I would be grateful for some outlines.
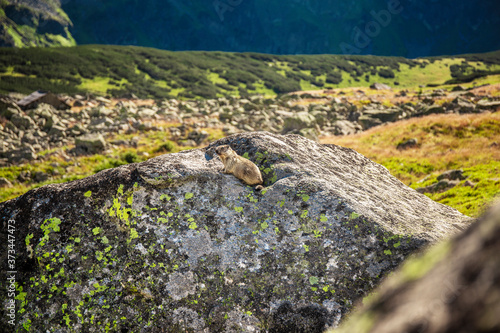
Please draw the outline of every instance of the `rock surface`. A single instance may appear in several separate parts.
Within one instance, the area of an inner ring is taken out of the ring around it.
[[[409,188],[390,175],[386,169],[352,150],[332,145],[321,145],[297,135],[282,136],[264,132],[233,135],[215,142],[205,148],[161,156],[142,163],[106,170],[85,179],[63,184],[49,185],[33,190],[18,198],[0,204],[1,232],[3,240],[7,235],[7,220],[16,220],[17,279],[19,298],[16,323],[43,331],[49,329],[64,332],[100,332],[106,329],[118,332],[164,330],[175,332],[250,332],[255,331],[286,332],[291,326],[300,327],[305,332],[321,332],[329,327],[336,327],[353,303],[377,285],[381,278],[396,267],[411,253],[426,244],[449,236],[466,227],[470,219],[451,208],[437,203]],[[222,162],[215,156],[214,147],[227,143],[238,153],[249,158],[261,168],[266,188],[259,193],[232,176],[221,174]],[[6,241],[1,241],[2,272],[6,272]],[[5,279],[1,278],[1,299],[6,299]],[[6,316],[2,312],[0,329],[6,328]]]
[[[465,232],[454,239],[437,245],[429,250],[422,257],[410,260],[403,265],[402,269],[388,279],[360,311],[354,314],[350,318],[340,329],[331,331],[331,333],[354,332],[358,333],[379,332],[391,333],[408,332],[436,333],[441,332],[500,332],[500,326],[500,255],[500,205],[497,205],[475,223]]]

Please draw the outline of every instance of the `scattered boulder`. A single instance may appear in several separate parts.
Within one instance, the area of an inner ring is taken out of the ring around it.
[[[27,170],[28,171],[21,171],[18,177],[17,178],[18,181],[22,183],[27,182],[31,180],[31,171]]]
[[[14,126],[21,130],[26,130],[34,127],[35,125],[34,121],[29,117],[28,116],[16,113],[17,114],[13,114],[10,120]]]
[[[336,120],[332,125],[331,129],[327,128],[324,130],[331,133],[332,131],[334,135],[347,135],[354,134],[358,132],[362,131],[362,127],[357,123],[351,122],[353,121],[343,120]]]
[[[185,147],[196,147],[197,145],[196,141],[190,139],[188,140],[182,140],[178,143],[182,146]]]
[[[418,139],[416,138],[412,138],[410,139],[403,141],[405,142],[398,143],[396,148],[399,150],[405,150],[410,148],[414,148],[418,146]]]
[[[13,186],[11,182],[7,179],[3,177],[0,177],[0,188],[9,188]]]
[[[81,107],[85,106],[84,102],[80,100],[76,100],[73,104],[72,106],[75,107]]]
[[[287,133],[294,130],[301,130],[301,129],[314,127],[316,121],[315,117],[308,112],[304,111],[302,112],[298,112],[289,116],[289,117],[285,118],[284,123],[284,132]]]
[[[418,114],[419,115],[423,116],[433,114],[440,114],[445,112],[443,106],[437,104],[433,104],[423,108]]]
[[[460,181],[456,180],[453,180],[443,179],[438,181],[438,182],[425,187],[417,188],[416,191],[420,193],[431,193],[444,192],[454,187],[459,184]]]
[[[470,113],[475,112],[476,107],[475,104],[461,97],[457,97],[456,99],[452,101],[452,105],[453,104],[457,106],[457,111],[460,113]]]
[[[496,110],[500,108],[500,100],[495,100],[491,101],[486,99],[483,99],[477,102],[477,107],[483,110]]]
[[[21,109],[19,107],[11,98],[5,97],[0,97],[0,116],[7,118],[9,120],[11,119],[12,115],[22,113]]]
[[[67,321],[75,331],[91,330],[95,322],[113,323],[115,331],[141,331],[146,323],[160,332],[180,327],[200,332],[264,331],[282,332],[296,324],[304,332],[319,332],[336,325],[346,315],[354,301],[368,293],[409,255],[427,244],[453,235],[466,227],[471,220],[454,209],[437,203],[409,188],[395,178],[383,167],[369,160],[353,150],[332,145],[322,145],[297,135],[282,136],[264,132],[238,134],[216,141],[205,148],[164,155],[146,161],[106,170],[84,179],[37,188],[14,200],[0,203],[0,217],[2,226],[10,219],[24,222],[16,235],[17,284],[26,293],[22,312],[17,313],[16,322],[19,327],[27,323],[40,330],[66,330]],[[232,176],[221,173],[223,165],[214,151],[217,146],[228,144],[240,155],[245,155],[262,169],[265,189],[258,193]],[[0,252],[5,257],[8,243],[0,242]],[[0,298],[6,299],[7,288],[0,288]],[[6,327],[5,318],[0,318],[0,329]],[[63,309],[67,320],[60,320]]]
[[[377,126],[382,125],[383,122],[380,119],[369,116],[371,115],[366,115],[364,114],[360,116],[358,120],[359,124],[362,126],[363,130],[367,130],[368,129]]]
[[[38,151],[72,144],[72,139],[90,133],[99,133],[103,135],[110,133],[128,134],[141,132],[162,130],[163,124],[172,123],[170,129],[174,141],[192,140],[198,145],[204,141],[203,137],[187,137],[190,132],[204,128],[221,129],[228,135],[246,131],[265,130],[275,133],[298,134],[316,140],[318,135],[346,135],[356,133],[385,123],[433,113],[452,112],[460,113],[481,112],[496,110],[497,98],[488,94],[476,105],[478,98],[470,93],[456,92],[448,95],[454,98],[453,102],[436,105],[432,94],[425,94],[425,99],[415,105],[408,103],[387,107],[371,96],[371,104],[360,107],[347,97],[340,97],[313,95],[288,95],[272,100],[257,95],[248,99],[224,98],[205,100],[180,101],[173,99],[158,101],[153,105],[144,102],[120,101],[115,104],[108,99],[89,95],[85,96],[63,97],[67,103],[82,106],[78,113],[56,109],[53,105],[43,103],[30,105],[24,113],[11,97],[0,97],[0,117],[5,118],[0,127],[2,139],[7,135],[13,140],[3,147],[4,151],[20,149],[19,141],[28,142]],[[34,134],[37,140],[21,141],[21,137]],[[360,89],[353,98],[368,98]],[[27,159],[7,160],[11,164],[21,163]],[[299,102],[302,97],[315,101],[305,103]],[[435,90],[433,94],[447,94],[445,90]],[[383,85],[374,84],[379,88],[391,88]]]
[[[469,180],[466,180],[463,185],[463,186],[467,186],[473,188],[476,186],[476,183],[473,182]]]
[[[392,122],[397,121],[401,113],[401,110],[397,108],[390,108],[388,109],[368,109],[363,111],[362,115],[365,116],[381,120],[383,122]]]
[[[65,132],[66,128],[63,127],[58,125],[53,125],[50,130],[49,129],[48,135],[53,136],[60,137],[64,137],[66,136]]]
[[[11,150],[4,153],[0,153],[0,156],[3,157],[7,158],[11,163],[16,163],[27,162],[32,161],[37,159],[38,157],[34,149],[31,145],[28,145],[23,147],[19,149]]]
[[[437,177],[437,180],[441,180],[445,179],[450,180],[465,180],[467,177],[463,174],[463,170],[461,169],[456,169],[454,170],[449,170],[443,173]]]
[[[89,133],[75,138],[75,149],[77,153],[85,153],[92,154],[100,152],[106,148],[106,142],[102,134]]]
[[[50,176],[46,173],[41,171],[37,171],[36,173],[35,171],[34,178],[33,176],[34,181],[39,183],[48,180]]]
[[[188,135],[188,139],[193,141],[195,142],[195,146],[200,145],[203,141],[207,140],[209,136],[208,132],[207,132],[203,130],[192,130]]]
[[[374,84],[370,85],[370,88],[376,90],[391,90],[393,89],[389,86],[385,84],[381,83],[372,83]]]

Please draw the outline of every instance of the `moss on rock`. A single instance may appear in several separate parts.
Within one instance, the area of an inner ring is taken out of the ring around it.
[[[164,330],[178,332],[267,330],[279,332],[294,323],[313,332],[336,326],[355,301],[373,289],[383,276],[399,265],[405,257],[425,244],[452,234],[467,224],[468,219],[453,209],[435,203],[397,181],[385,169],[351,150],[319,144],[296,135],[282,136],[259,132],[235,135],[215,142],[206,148],[161,156],[145,162],[103,171],[91,177],[65,184],[47,186],[31,191],[19,198],[0,204],[1,218],[24,222],[18,236],[19,286],[22,308],[18,313],[19,325],[69,332]],[[245,152],[263,171],[266,189],[258,193],[232,176],[220,173],[223,164],[215,157],[214,147],[227,143],[242,156]]]

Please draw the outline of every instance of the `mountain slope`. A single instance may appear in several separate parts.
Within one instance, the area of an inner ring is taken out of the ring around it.
[[[69,18],[60,7],[60,0],[2,0],[0,3],[0,46],[19,47],[42,46],[74,46],[75,42],[69,30],[72,24]]]
[[[34,90],[43,89],[58,93],[81,93],[90,92],[118,97],[132,93],[143,98],[167,98],[171,97],[190,98],[213,98],[223,96],[246,96],[254,94],[274,95],[302,90],[312,90],[356,86],[369,86],[375,82],[380,82],[401,88],[416,88],[420,85],[439,85],[449,81],[464,82],[489,74],[500,74],[500,52],[443,58],[428,58],[411,60],[403,58],[364,56],[308,55],[300,56],[280,56],[252,53],[195,52],[174,52],[138,47],[88,45],[69,48],[36,48],[22,49],[0,48],[0,92],[13,92],[30,93]]]

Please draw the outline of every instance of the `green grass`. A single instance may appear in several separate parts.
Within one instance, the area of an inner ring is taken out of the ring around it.
[[[484,203],[491,202],[495,197],[499,195],[500,183],[500,161],[491,161],[490,163],[474,165],[468,168],[464,168],[464,175],[468,177],[467,180],[471,181],[476,184],[473,188],[468,186],[464,186],[465,180],[455,187],[443,193],[438,193],[426,194],[432,199],[439,202],[453,207],[463,212],[476,216],[484,210]],[[413,188],[425,186],[437,182],[437,176],[435,174],[422,184],[412,184]]]
[[[272,55],[252,53],[205,52],[174,52],[141,47],[96,45],[84,45],[73,47],[38,48],[13,49],[0,47],[0,93],[13,92],[30,93],[34,90],[43,89],[69,94],[91,92],[119,97],[127,93],[133,93],[141,98],[214,98],[220,96],[239,96],[248,94],[263,93],[267,95],[276,95],[294,91],[354,87],[365,87],[375,82],[381,82],[394,86],[394,82],[398,82],[401,88],[416,88],[420,85],[443,84],[450,79],[466,81],[473,75],[480,81],[488,74],[497,74],[500,69],[500,52],[472,55],[466,55],[449,58],[409,59],[393,57],[326,55]],[[394,78],[380,76],[385,72],[394,74]],[[489,80],[498,80],[498,76],[491,76]],[[326,82],[330,76],[335,81]],[[67,41],[60,40],[63,46]]]
[[[425,194],[434,200],[453,207],[465,214],[474,217],[479,216],[494,199],[500,196],[500,150],[492,142],[500,142],[500,113],[486,113],[482,114],[454,115],[435,115],[407,120],[389,124],[381,128],[374,128],[359,134],[350,136],[323,138],[322,143],[332,143],[351,148],[385,166],[393,175],[412,188],[424,187],[437,182],[437,177],[445,171],[453,169],[463,169],[464,173],[468,178],[446,192],[429,194]],[[419,147],[401,151],[396,148],[397,144],[410,138],[417,138]],[[465,186],[466,180],[475,183],[474,187]]]
[[[14,198],[32,189],[40,187],[48,184],[65,182],[84,178],[103,170],[116,167],[130,163],[141,162],[153,157],[168,153],[174,153],[195,147],[180,147],[175,143],[169,140],[170,136],[167,132],[163,131],[151,132],[143,132],[139,135],[140,139],[137,148],[131,148],[119,147],[112,150],[111,153],[104,155],[98,154],[87,156],[81,156],[69,161],[64,160],[55,153],[61,148],[55,148],[38,154],[45,157],[44,161],[37,161],[27,164],[0,168],[0,176],[9,180],[14,186],[10,188],[2,188],[0,191],[0,202]],[[16,180],[23,171],[29,171],[33,174],[40,171],[49,174],[50,178],[46,181],[39,183],[20,183]],[[223,137],[222,130],[206,129],[209,135],[207,141],[213,141]],[[108,138],[109,141],[118,140],[125,140],[129,141],[139,134],[117,134]],[[71,148],[73,147],[64,147],[61,149]]]

